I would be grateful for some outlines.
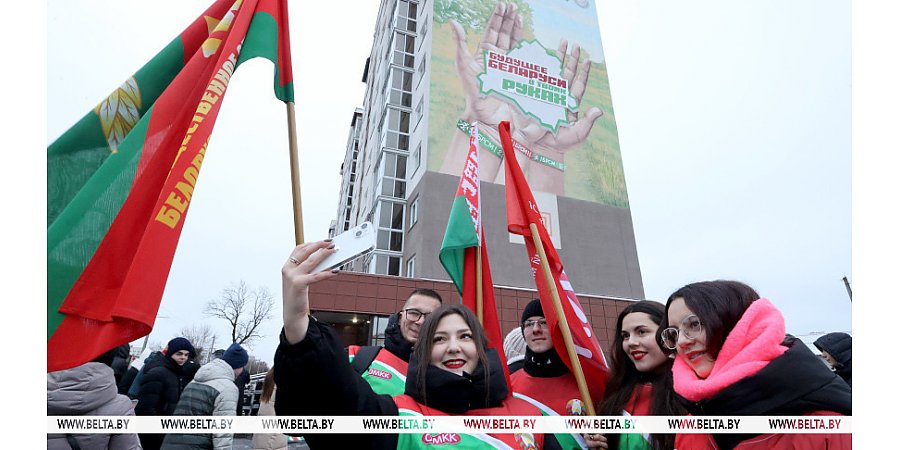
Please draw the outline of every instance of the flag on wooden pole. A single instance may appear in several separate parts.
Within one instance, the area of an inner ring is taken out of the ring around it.
[[[551,287],[543,274],[540,253],[545,253],[553,284],[559,296],[561,307],[570,331],[576,354],[594,402],[599,401],[605,388],[609,369],[598,341],[574,291],[564,271],[563,265],[543,224],[540,211],[518,163],[513,148],[509,122],[501,122],[499,129],[504,154],[508,231],[525,237],[525,244],[539,294],[542,308],[550,329],[554,347],[561,356],[569,354],[551,294]],[[542,249],[537,248],[532,237],[532,228],[536,229]],[[570,358],[562,357],[568,367],[576,372]]]
[[[286,0],[218,0],[140,70],[48,148],[48,372],[78,366],[114,347],[147,335],[153,326],[178,241],[207,148],[207,144],[233,72],[242,62],[259,55],[275,62],[275,96],[286,102],[294,101]]]
[[[478,171],[479,157],[477,123],[472,126],[469,142],[469,150],[451,209],[447,227],[439,255],[439,260],[452,279],[462,297],[462,303],[476,313],[481,309],[480,319],[485,330],[489,347],[496,349],[501,359],[505,363],[506,357],[503,348],[503,334],[500,328],[486,245],[482,228],[481,191]],[[508,369],[504,363],[504,373],[507,379],[507,385],[511,386]],[[479,255],[481,259],[481,272],[477,271]],[[477,295],[480,286],[482,296],[480,303]]]

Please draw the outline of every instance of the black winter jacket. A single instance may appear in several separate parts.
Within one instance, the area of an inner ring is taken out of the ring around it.
[[[413,345],[403,338],[399,325],[399,317],[400,313],[396,313],[390,316],[389,321],[385,330],[385,343],[384,348],[402,360],[409,362]]]
[[[828,353],[838,362],[834,369],[835,373],[841,377],[847,384],[852,386],[852,337],[845,333],[836,332],[827,334],[817,339],[814,344],[820,351],[824,351]]]
[[[367,383],[351,367],[342,343],[334,329],[311,318],[306,337],[294,345],[288,344],[282,331],[274,362],[276,390],[275,409],[277,415],[304,416],[340,416],[349,415],[372,416],[395,416],[399,414],[398,407],[390,396],[375,394]],[[496,353],[492,352],[490,400],[484,400],[484,396],[464,391],[468,389],[484,389],[476,383],[459,383],[459,376],[429,377],[426,395],[430,406],[447,411],[455,408],[461,399],[471,399],[470,409],[490,406],[476,403],[480,400],[492,402],[506,395],[506,385]],[[311,450],[343,448],[393,450],[397,448],[398,434],[375,435],[367,434],[311,434],[304,437]],[[418,364],[413,357],[407,375],[406,393],[424,404],[416,393],[415,381],[417,377]],[[560,448],[554,437],[548,433],[545,437],[545,449]],[[483,369],[480,365],[472,379],[477,379]],[[426,364],[426,368],[439,369]],[[444,403],[448,409],[441,408]]]
[[[804,344],[794,340],[791,347],[779,357],[773,360],[757,373],[733,383],[712,397],[698,402],[685,401],[685,406],[692,415],[742,416],[779,415],[799,416],[818,411],[827,411],[845,415],[852,415],[851,394],[849,386],[831,371]],[[732,449],[739,443],[753,436],[744,434],[715,434],[714,438],[720,450]]]
[[[188,382],[182,368],[170,358],[166,357],[162,365],[152,368],[142,376],[137,398],[138,402],[135,408],[135,414],[139,416],[170,416],[174,414],[180,396]],[[143,433],[139,435],[144,450],[156,450],[160,448],[165,434],[149,433]]]
[[[176,363],[172,359],[167,357],[165,361],[161,366],[153,368],[144,375],[138,396],[138,403],[135,408],[136,415],[143,416],[149,415],[168,416],[173,415],[179,399],[184,388],[188,382],[183,372],[183,368]]]

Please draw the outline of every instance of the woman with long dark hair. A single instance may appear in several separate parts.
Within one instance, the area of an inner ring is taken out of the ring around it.
[[[523,416],[540,415],[540,411],[529,403],[511,396],[503,372],[504,361],[500,361],[496,351],[488,348],[484,330],[472,312],[460,305],[445,305],[428,314],[422,326],[409,363],[404,395],[393,397],[375,394],[368,383],[355,372],[347,360],[343,344],[332,327],[319,323],[309,313],[308,285],[335,276],[336,272],[309,273],[321,260],[334,251],[327,240],[297,246],[282,269],[284,326],[274,365],[277,388],[276,410],[279,415],[354,416],[407,416],[488,415]],[[369,435],[308,434],[305,439],[311,448],[352,448],[395,449],[434,444],[454,444],[467,449],[520,448],[559,448],[552,435],[531,434],[465,434],[447,433],[436,435],[424,430],[420,433]]]
[[[658,341],[658,330],[664,314],[664,307],[661,303],[650,301],[641,301],[629,305],[618,314],[615,336],[610,350],[611,370],[603,399],[597,407],[597,414],[601,416],[634,415],[662,415],[666,416],[687,415],[687,410],[682,406],[672,388],[672,375],[671,370],[674,352],[663,348]],[[606,434],[606,446],[594,444],[598,441],[597,435],[587,435],[586,439],[591,448],[600,448],[638,450],[651,449],[655,450],[708,448],[709,435],[637,434]]]
[[[686,285],[669,296],[660,333],[664,346],[678,353],[672,369],[674,391],[686,400],[685,406],[693,415],[738,416],[765,415],[769,416],[830,415],[851,415],[851,394],[849,386],[839,377],[830,371],[806,346],[795,339],[785,339],[785,322],[779,310],[768,300],[759,296],[751,287],[736,281],[707,281]],[[719,450],[742,449],[851,449],[851,436],[847,434],[713,434]]]

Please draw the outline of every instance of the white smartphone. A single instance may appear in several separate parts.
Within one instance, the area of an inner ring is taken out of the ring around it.
[[[325,258],[311,273],[315,273],[323,271],[331,270],[368,253],[374,250],[376,245],[376,233],[373,225],[369,222],[365,222],[334,237],[332,242],[335,246],[336,252]]]

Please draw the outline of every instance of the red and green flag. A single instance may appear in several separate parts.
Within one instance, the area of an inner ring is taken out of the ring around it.
[[[158,54],[48,147],[48,349],[48,372],[77,366],[112,348],[147,335],[152,329],[210,136],[232,74],[243,61],[260,56],[275,63],[275,96],[285,102],[294,101],[288,29],[287,0],[218,0]]]
[[[535,281],[539,294],[541,305],[550,329],[554,346],[571,371],[573,362],[563,355],[568,355],[551,294],[541,267],[540,257],[532,237],[530,224],[535,224],[547,257],[551,272],[572,337],[574,344],[593,402],[598,402],[601,398],[606,385],[609,370],[599,343],[572,287],[564,271],[563,265],[546,229],[536,202],[516,159],[514,151],[514,142],[510,135],[510,122],[501,122],[499,128],[504,158],[508,232],[523,236]]]
[[[500,327],[482,224],[479,166],[479,151],[477,122],[471,128],[468,153],[452,205],[447,227],[439,255],[439,260],[453,281],[461,295],[463,305],[477,312],[477,291],[478,287],[477,266],[477,253],[481,254],[482,319],[489,347],[496,350],[503,364],[507,385],[511,386],[508,370],[505,364],[506,358],[503,348],[503,334]]]

